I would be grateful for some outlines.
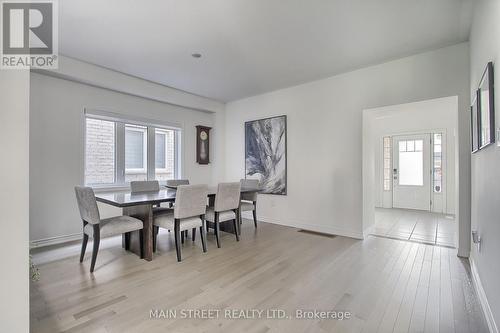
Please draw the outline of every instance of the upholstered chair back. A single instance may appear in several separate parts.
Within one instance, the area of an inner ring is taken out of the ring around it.
[[[134,181],[130,182],[131,192],[131,193],[152,192],[158,192],[160,189],[159,182],[155,180],[151,181]]]
[[[75,190],[77,202],[82,220],[91,224],[96,224],[100,223],[100,216],[98,208],[97,203],[93,189],[89,187],[84,187],[76,186]]]
[[[177,187],[176,194],[175,204],[174,209],[174,218],[180,219],[199,216],[205,214],[206,210],[207,201],[208,189],[207,185],[181,185]]]
[[[226,211],[236,209],[239,207],[241,186],[240,182],[236,182],[232,183],[219,183],[215,201],[214,210],[217,212]]]
[[[255,179],[241,179],[240,182],[242,187],[257,188],[259,187],[259,180]],[[257,192],[254,192],[250,193],[241,193],[241,200],[249,201],[253,201],[251,202],[257,201]]]
[[[167,180],[167,186],[171,186],[175,187],[181,185],[189,185],[190,183],[188,179],[175,179],[173,180]]]

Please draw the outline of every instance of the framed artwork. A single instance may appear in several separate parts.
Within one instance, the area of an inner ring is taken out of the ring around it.
[[[479,123],[479,148],[481,149],[495,142],[495,121],[494,100],[493,63],[489,62],[481,80],[478,91],[478,103],[479,115],[478,119]]]
[[[210,164],[209,151],[210,141],[209,132],[211,129],[210,127],[200,126],[196,126],[197,131],[196,132],[197,137],[196,142],[196,159],[197,163],[202,164]]]
[[[260,193],[266,194],[287,195],[287,117],[285,115],[246,122],[245,125],[245,179],[258,179],[262,190]]]
[[[479,125],[478,118],[479,120],[478,98],[478,92],[476,92],[476,95],[470,108],[471,126],[471,150],[473,154],[479,150]]]

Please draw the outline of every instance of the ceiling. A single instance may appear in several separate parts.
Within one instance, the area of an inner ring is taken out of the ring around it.
[[[67,0],[59,2],[60,14],[60,53],[64,55],[196,94],[226,102],[330,76],[347,71],[468,40],[471,21],[472,0],[210,0]],[[199,52],[203,57],[196,59],[190,55]]]

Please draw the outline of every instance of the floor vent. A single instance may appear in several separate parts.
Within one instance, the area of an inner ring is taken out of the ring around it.
[[[301,229],[297,232],[305,233],[313,235],[325,237],[330,238],[334,238],[337,236],[335,235],[324,233],[309,230]]]

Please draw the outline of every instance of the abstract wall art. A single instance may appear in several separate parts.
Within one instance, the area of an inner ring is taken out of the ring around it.
[[[248,179],[258,179],[263,194],[287,195],[287,119],[285,115],[269,118],[251,121],[245,123],[245,177]]]

